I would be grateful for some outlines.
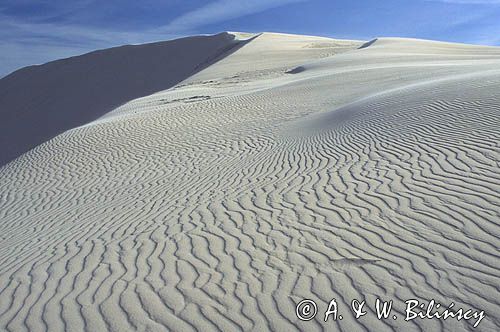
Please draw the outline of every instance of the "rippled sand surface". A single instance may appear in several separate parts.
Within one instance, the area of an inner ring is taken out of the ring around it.
[[[244,46],[167,90],[128,102],[98,119],[62,133],[0,168],[0,330],[10,331],[179,331],[296,330],[385,331],[472,330],[473,320],[404,320],[404,300],[416,298],[485,311],[485,317],[476,330],[493,331],[500,329],[500,48],[382,37],[369,43],[270,33],[247,35],[234,33],[239,40],[251,38]],[[322,309],[316,318],[305,323],[296,317],[295,306],[302,299],[313,299]],[[399,319],[377,320],[374,311],[375,298],[392,299]],[[324,322],[323,312],[333,297],[343,309],[344,320]],[[349,309],[352,299],[366,299],[368,315],[356,321]]]

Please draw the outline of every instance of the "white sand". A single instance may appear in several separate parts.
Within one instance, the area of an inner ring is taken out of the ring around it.
[[[414,298],[485,311],[486,317],[475,331],[500,330],[500,167],[500,48],[473,46],[406,39],[382,38],[358,50],[362,43],[311,37],[264,33],[223,59],[168,90],[129,102],[95,121],[67,131],[0,168],[0,331],[35,331],[126,331],[299,330],[386,331],[472,330],[473,320],[415,320],[404,323],[404,300]],[[320,309],[318,316],[308,323],[297,320],[294,306],[304,298],[316,300]],[[373,311],[375,298],[393,299],[398,319],[377,320]],[[337,298],[344,320],[322,322],[326,305],[333,298]],[[348,308],[353,298],[367,300],[368,315],[356,321]]]

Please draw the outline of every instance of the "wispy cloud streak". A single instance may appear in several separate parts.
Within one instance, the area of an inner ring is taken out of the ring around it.
[[[160,28],[161,30],[168,31],[190,31],[200,26],[207,25],[240,17],[247,15],[257,13],[269,9],[292,3],[307,1],[308,0],[248,0],[244,1],[224,0],[216,0],[204,6],[189,12],[173,20],[167,25]]]

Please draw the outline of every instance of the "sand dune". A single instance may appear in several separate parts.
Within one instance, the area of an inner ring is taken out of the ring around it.
[[[42,65],[23,68],[5,77],[0,80],[0,141],[2,145],[0,152],[0,166],[17,157],[30,149],[67,130],[94,120],[127,101],[169,88],[234,51],[246,42],[242,40],[236,40],[233,35],[225,33],[212,36],[197,36],[162,42],[140,45],[130,45],[92,52],[84,55],[56,61]]]
[[[13,331],[111,330],[172,331],[252,330],[429,331],[499,330],[500,326],[500,217],[500,136],[500,48],[382,37],[368,43],[304,36],[265,33],[255,37],[231,54],[168,89],[130,101],[95,120],[68,130],[0,168],[0,330]],[[486,317],[475,330],[473,320],[404,320],[404,300],[416,298],[485,311]],[[374,311],[375,298],[393,299],[398,319],[377,320]],[[294,311],[301,299],[313,299],[321,311],[312,321],[300,321]],[[344,320],[323,322],[323,313],[332,297],[338,300]],[[352,299],[366,299],[368,314],[357,321],[348,307]],[[251,37],[234,33],[239,39]]]

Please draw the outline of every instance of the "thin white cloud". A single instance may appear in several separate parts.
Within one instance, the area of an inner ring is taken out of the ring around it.
[[[92,5],[97,0],[74,0],[70,1],[66,0],[3,0],[0,9],[1,12],[10,7],[24,8],[28,6],[40,6],[44,7],[44,10],[39,10],[30,14],[29,20],[33,22],[49,19],[65,15],[70,15],[76,11],[83,9]]]
[[[56,41],[61,40],[76,44],[82,44],[89,43],[93,44],[102,42],[108,44],[111,42],[119,43],[128,42],[135,40],[142,41],[144,38],[144,34],[140,32],[136,32],[116,31],[75,25],[47,23],[40,23],[24,22],[0,15],[0,36],[2,40],[9,40],[13,41],[25,38],[39,38],[43,41],[52,40]]]
[[[168,24],[158,29],[167,32],[186,31],[190,31],[198,27],[211,24],[236,18],[260,12],[269,9],[292,3],[306,1],[308,0],[246,0],[242,1],[226,0],[216,0],[204,6],[184,14],[173,20]]]

